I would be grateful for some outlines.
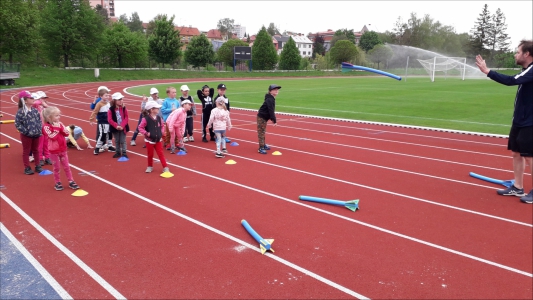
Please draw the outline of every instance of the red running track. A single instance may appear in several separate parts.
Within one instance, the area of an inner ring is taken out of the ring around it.
[[[161,166],[156,164],[153,174],[145,174],[146,154],[140,138],[136,147],[128,146],[131,160],[120,164],[109,152],[94,156],[89,150],[79,151],[69,149],[69,157],[76,181],[90,195],[72,198],[71,191],[53,191],[53,176],[23,175],[17,132],[13,126],[1,125],[0,143],[10,143],[13,147],[1,150],[1,221],[73,298],[329,298],[430,298],[451,299],[480,298],[532,299],[533,208],[519,202],[518,198],[496,196],[498,186],[472,178],[469,171],[500,179],[512,179],[510,154],[506,149],[506,139],[284,115],[278,115],[280,125],[267,127],[267,142],[282,156],[258,155],[254,112],[234,109],[229,137],[241,145],[228,148],[230,155],[217,160],[212,153],[216,145],[200,143],[200,118],[195,119],[196,142],[187,144],[189,152],[187,156],[165,155],[175,176],[169,179],[159,177]],[[61,111],[64,124],[75,123],[82,127],[89,138],[94,138],[94,128],[88,124],[89,104],[99,83],[42,87]],[[341,200],[360,199],[361,210],[354,213],[342,207],[299,201],[299,194]],[[274,238],[274,252],[261,256],[257,244],[239,223],[245,218],[263,238]],[[0,94],[3,119],[12,118],[16,112],[15,91],[5,91]],[[135,128],[141,99],[127,95],[126,102],[130,112],[130,127]],[[106,85],[115,91],[151,82],[111,82]],[[277,102],[290,101],[281,92]],[[526,189],[530,189],[530,174],[526,174]],[[79,175],[83,172],[96,171],[94,175]],[[229,159],[236,161],[235,165],[224,164]]]

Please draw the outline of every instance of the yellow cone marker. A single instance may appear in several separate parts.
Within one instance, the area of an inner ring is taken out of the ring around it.
[[[282,153],[278,151],[276,151],[271,154],[273,155],[282,155]]]
[[[8,143],[4,143],[6,144],[0,144],[0,148],[9,148],[10,146],[10,144]]]
[[[174,174],[169,172],[163,172],[160,176],[164,178],[170,178],[174,176]]]
[[[232,165],[237,163],[235,161],[230,159],[231,160],[229,160],[224,164],[227,164]]]
[[[75,191],[72,195],[72,196],[79,197],[80,197],[88,195],[88,192],[84,191],[84,190],[79,189]]]

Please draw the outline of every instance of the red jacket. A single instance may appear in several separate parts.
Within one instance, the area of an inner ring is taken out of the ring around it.
[[[62,153],[67,151],[66,141],[65,137],[69,137],[69,132],[63,124],[59,122],[59,126],[55,126],[47,122],[43,126],[42,133],[43,131],[44,138],[48,138],[48,149],[51,154],[57,154]]]

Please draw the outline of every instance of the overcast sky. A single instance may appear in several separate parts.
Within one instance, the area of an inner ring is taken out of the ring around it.
[[[175,15],[175,24],[181,26],[192,26],[204,31],[216,28],[219,19],[227,18],[234,19],[234,24],[239,24],[246,27],[246,32],[252,35],[257,33],[263,25],[267,27],[272,22],[282,31],[287,30],[306,34],[310,32],[324,31],[328,29],[336,30],[342,28],[354,29],[358,32],[365,24],[370,24],[377,31],[383,32],[387,30],[391,32],[398,17],[402,17],[405,23],[408,19],[411,12],[415,12],[420,19],[427,13],[435,21],[455,27],[457,33],[470,32],[483,8],[484,4],[488,4],[488,9],[492,15],[499,7],[506,17],[507,33],[510,37],[513,49],[522,38],[532,39],[533,33],[533,0],[517,1],[371,1],[200,1],[177,1],[169,0],[165,1],[139,0],[135,1],[115,0],[115,12],[117,17],[125,13],[129,17],[133,12],[137,12],[143,22],[148,22],[158,14]]]

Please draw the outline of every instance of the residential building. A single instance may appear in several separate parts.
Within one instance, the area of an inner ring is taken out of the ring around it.
[[[90,6],[94,8],[96,5],[100,5],[104,8],[107,9],[108,15],[108,17],[115,17],[115,5],[114,7],[115,1],[113,0],[89,0]]]
[[[331,41],[335,33],[335,31],[328,29],[327,31],[314,33],[310,33],[306,36],[313,42],[314,42],[317,35],[322,37],[324,40],[324,46],[326,51],[329,51],[331,47]],[[368,25],[364,25],[360,32],[354,31],[355,39],[355,44],[358,45],[361,37],[365,32],[369,31],[373,31],[378,32],[376,28],[370,24],[366,24]]]
[[[237,38],[242,39],[244,36],[246,32],[246,27],[242,26],[239,24],[235,25],[232,31]]]
[[[292,37],[302,57],[311,57],[313,50],[313,42],[308,38],[302,34],[295,34],[291,36],[289,35],[282,35],[284,36],[276,35],[274,37],[278,43],[277,51],[279,55],[283,49],[284,45],[288,42],[289,38]]]
[[[175,30],[178,30],[180,35],[181,42],[183,43],[182,50],[186,50],[189,43],[192,38],[196,36],[200,36],[200,32],[197,28],[189,26],[188,27],[184,26],[175,26]]]

